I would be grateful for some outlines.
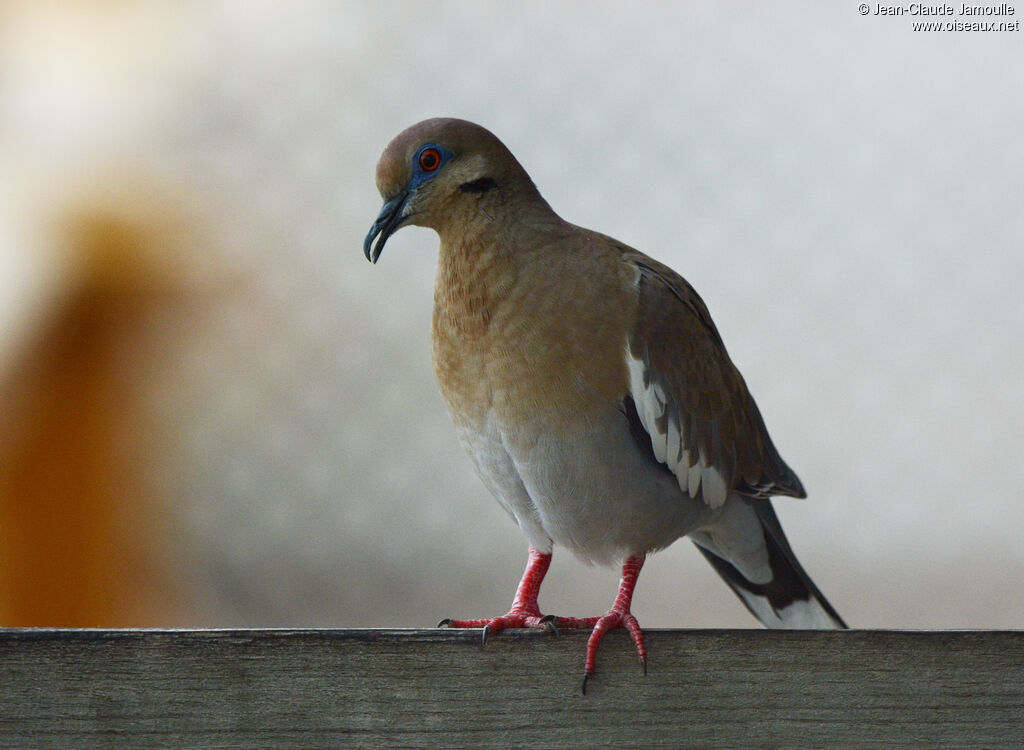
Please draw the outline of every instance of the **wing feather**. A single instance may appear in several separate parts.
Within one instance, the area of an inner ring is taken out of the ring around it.
[[[625,353],[630,375],[630,391],[642,429],[649,435],[653,456],[675,474],[682,490],[695,499],[699,495],[713,508],[723,504],[731,491],[758,498],[774,495],[806,496],[798,478],[780,457],[769,436],[760,413],[741,376],[732,361],[702,299],[684,279],[669,268],[637,252],[623,248],[625,260],[635,266],[638,295],[637,320],[627,342]]]

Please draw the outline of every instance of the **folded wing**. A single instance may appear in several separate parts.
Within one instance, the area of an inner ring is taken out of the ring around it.
[[[628,339],[626,355],[630,373],[630,393],[641,425],[649,437],[654,456],[674,473],[682,490],[693,498],[701,497],[710,507],[721,507],[731,491],[758,499],[775,495],[806,496],[797,475],[782,460],[769,437],[763,419],[738,370],[734,366],[701,298],[683,278],[667,267],[635,251],[626,251],[626,260],[635,266],[639,301],[636,323]]]

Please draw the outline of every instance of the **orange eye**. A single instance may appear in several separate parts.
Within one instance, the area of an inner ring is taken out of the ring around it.
[[[418,160],[420,168],[426,172],[431,172],[437,169],[441,163],[441,153],[435,148],[427,148],[420,153]]]

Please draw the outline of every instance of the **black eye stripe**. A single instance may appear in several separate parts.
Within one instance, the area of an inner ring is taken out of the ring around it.
[[[482,177],[477,179],[460,185],[460,191],[467,193],[482,193],[497,187],[497,183],[490,177]]]

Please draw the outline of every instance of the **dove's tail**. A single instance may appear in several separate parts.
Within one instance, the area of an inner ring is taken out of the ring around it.
[[[723,524],[690,536],[712,566],[733,590],[753,615],[767,628],[808,629],[845,629],[847,625],[815,585],[799,563],[788,542],[769,500],[733,497],[729,501],[734,504],[723,517]]]

